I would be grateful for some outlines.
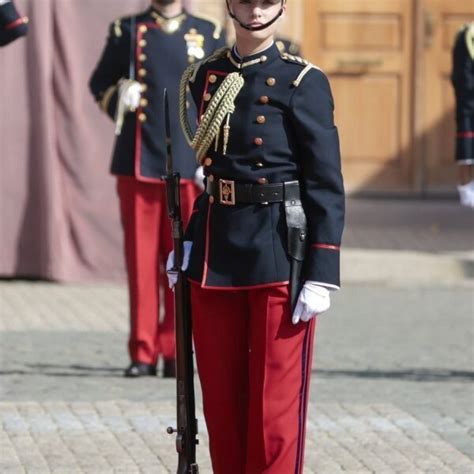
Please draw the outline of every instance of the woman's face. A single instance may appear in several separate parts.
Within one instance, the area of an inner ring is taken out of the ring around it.
[[[269,22],[278,15],[282,4],[281,0],[229,0],[229,5],[232,12],[239,20],[242,23],[248,26],[257,27]],[[266,38],[274,34],[277,28],[278,21],[271,25],[263,30],[257,31],[250,31],[243,28],[234,20],[237,36],[257,38]],[[286,10],[286,4],[282,7]]]

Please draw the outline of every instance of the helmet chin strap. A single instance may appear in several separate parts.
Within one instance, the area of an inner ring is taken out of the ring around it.
[[[263,25],[257,26],[252,26],[244,23],[239,20],[234,14],[231,10],[229,4],[229,0],[226,0],[227,8],[230,17],[234,20],[243,28],[249,31],[259,31],[263,30],[267,28],[277,21],[284,11],[283,5],[285,0],[282,0],[280,9],[276,16],[271,20]]]

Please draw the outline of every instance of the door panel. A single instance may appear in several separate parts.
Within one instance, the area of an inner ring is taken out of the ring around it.
[[[336,98],[337,111],[349,103],[352,110],[349,121],[340,132],[344,143],[351,147],[350,152],[351,159],[358,162],[381,163],[397,161],[401,138],[399,133],[400,113],[400,85],[398,79],[390,75],[379,75],[375,76],[365,75],[354,77],[349,81],[344,77],[336,75],[331,82],[333,93]],[[372,110],[372,114],[365,114],[364,110]]]
[[[412,108],[413,0],[305,0],[304,49],[309,60],[323,69],[330,78],[336,105],[335,116],[341,139],[341,149],[346,186],[349,191],[392,191],[409,190],[413,189],[412,142]]]

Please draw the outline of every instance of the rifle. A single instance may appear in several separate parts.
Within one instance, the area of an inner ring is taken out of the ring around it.
[[[178,463],[177,474],[197,474],[199,470],[196,461],[196,451],[198,427],[195,412],[194,381],[191,312],[188,282],[181,268],[183,260],[183,224],[181,216],[180,199],[180,173],[173,170],[173,161],[172,154],[168,96],[165,88],[164,93],[164,104],[167,158],[166,168],[168,173],[165,177],[168,209],[168,213],[172,223],[172,231],[174,250],[174,265],[172,271],[177,272],[178,278],[174,288],[175,306],[176,361],[177,407],[177,428],[167,427],[168,434],[176,433],[176,449],[178,453]]]

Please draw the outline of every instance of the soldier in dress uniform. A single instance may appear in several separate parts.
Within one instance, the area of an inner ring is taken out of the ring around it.
[[[101,109],[116,121],[116,140],[110,171],[117,176],[117,185],[125,243],[125,253],[129,287],[131,326],[129,341],[130,366],[125,370],[125,376],[155,375],[158,356],[164,357],[164,376],[174,376],[175,368],[174,314],[172,292],[166,287],[164,319],[160,324],[160,263],[164,262],[173,245],[166,203],[165,185],[161,178],[166,172],[166,152],[163,116],[163,89],[167,89],[170,100],[178,103],[178,86],[181,75],[189,64],[202,59],[224,44],[224,39],[220,26],[214,21],[191,15],[183,9],[181,0],[154,0],[145,12],[115,20],[110,26],[107,43],[90,81],[90,88]],[[172,135],[175,164],[182,177],[182,209],[184,218],[189,217],[194,199],[200,191],[196,185],[200,176],[193,150],[188,146],[179,126],[178,112],[176,106],[171,115]]]
[[[327,78],[319,68],[299,57],[281,53],[274,41],[274,32],[287,6],[285,0],[228,0],[228,8],[236,30],[236,44],[230,49],[223,48],[210,57],[190,67],[185,73],[181,90],[181,109],[185,109],[184,84],[188,83],[200,116],[198,128],[194,136],[186,119],[183,126],[204,168],[206,191],[197,198],[185,236],[185,259],[189,254],[189,266],[184,265],[191,285],[192,323],[197,363],[203,394],[203,406],[208,429],[214,474],[303,473],[306,412],[316,315],[330,308],[330,291],[339,289],[339,255],[344,216],[344,192],[340,164],[338,133],[333,121],[333,99]],[[176,280],[175,274],[169,273],[170,284]],[[173,260],[171,252],[167,269]]]
[[[456,153],[455,157],[459,168],[459,175],[458,188],[461,204],[468,207],[474,207],[474,21],[463,26],[456,36],[453,51],[453,65],[451,77],[456,99]]]
[[[19,14],[11,0],[0,0],[0,46],[5,46],[18,38],[26,35],[28,28],[28,17],[19,15]]]

